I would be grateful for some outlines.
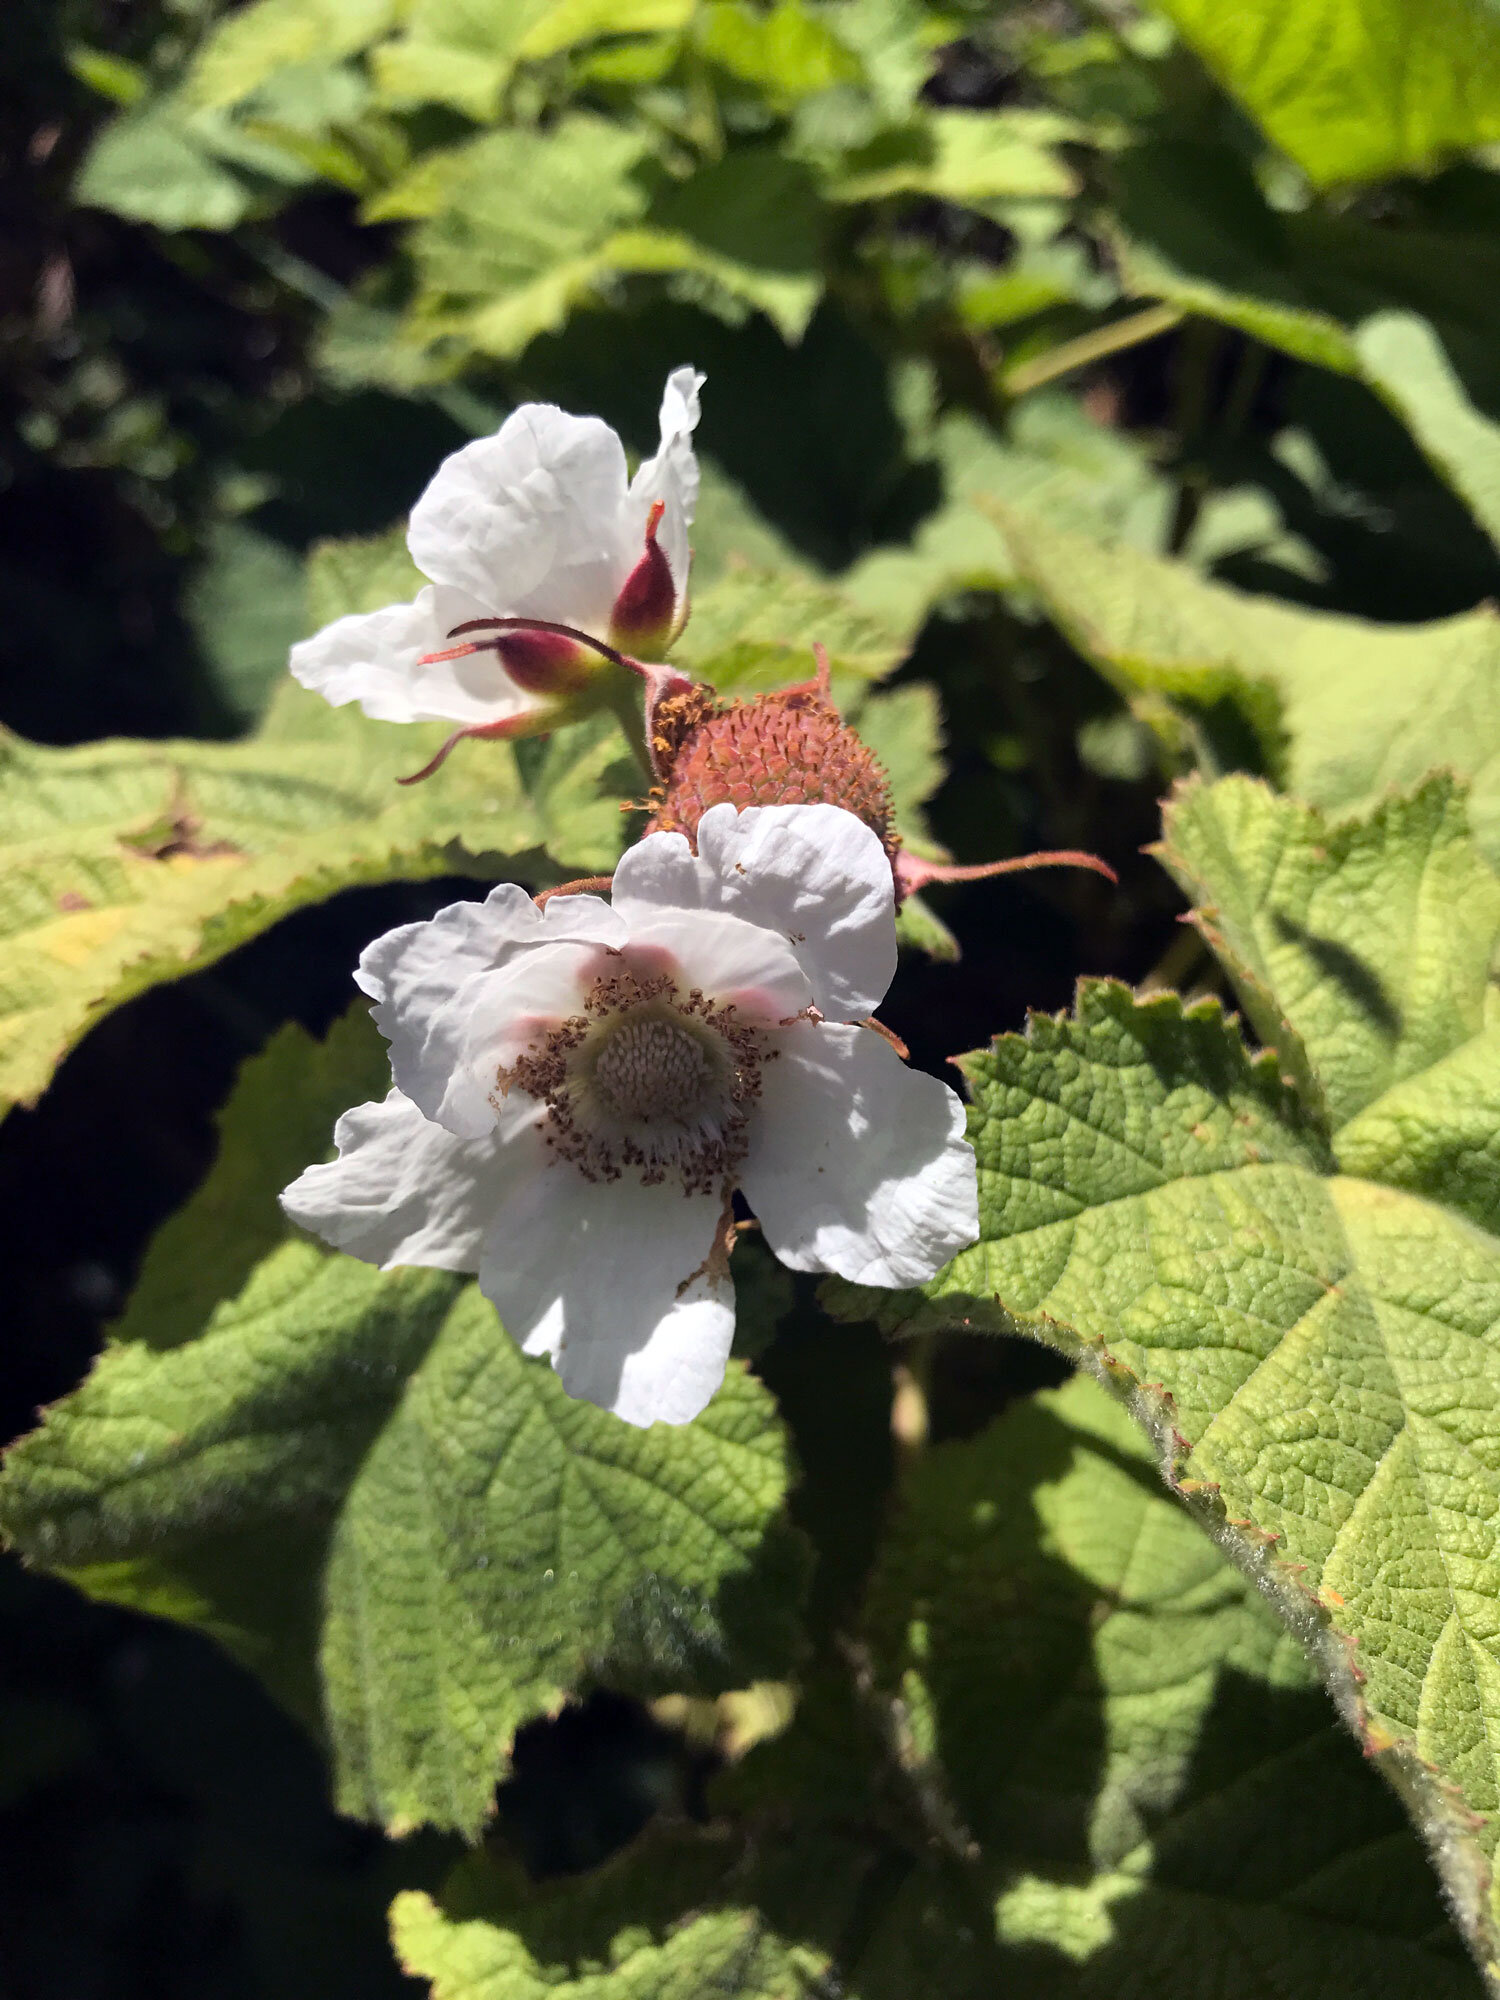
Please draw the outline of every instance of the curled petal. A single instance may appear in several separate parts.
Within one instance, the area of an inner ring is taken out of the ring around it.
[[[580,976],[599,948],[623,943],[628,933],[620,918],[597,897],[583,895],[555,900],[541,911],[517,884],[500,884],[485,901],[449,905],[428,921],[404,926],[373,941],[361,956],[355,983],[377,1002],[373,1019],[389,1043],[394,1080],[422,1111],[461,1137],[478,1139],[495,1126],[496,1070],[541,1023],[578,1011]]]
[[[642,463],[630,488],[630,499],[641,518],[642,535],[651,503],[662,502],[663,508],[656,540],[668,563],[679,603],[686,590],[690,558],[688,532],[695,515],[700,476],[691,440],[700,416],[700,391],[706,378],[699,371],[686,366],[675,369],[667,380],[660,411],[660,444],[657,454]]]
[[[652,833],[625,854],[615,874],[614,905],[632,926],[662,907],[722,909],[787,940],[810,981],[815,1004],[831,1020],[859,1020],[876,1011],[895,971],[894,888],[890,864],[879,838],[853,814],[826,804],[736,808],[728,804],[711,807],[698,823],[696,857],[681,834]]]
[[[867,1285],[901,1287],[925,1282],[979,1235],[976,1157],[965,1139],[966,1110],[956,1094],[932,1077],[908,1068],[884,1039],[858,1027],[804,1024],[783,1036],[780,1060],[766,1065],[751,1147],[741,1174],[742,1187],[777,1258],[795,1270],[831,1272]]]
[[[470,443],[446,459],[412,511],[407,542],[417,566],[434,581],[464,591],[493,616],[531,615],[570,624],[596,634],[604,632],[614,598],[640,553],[640,538],[626,517],[626,460],[619,438],[601,419],[573,416],[549,404],[526,404],[511,414],[495,436]]]
[[[371,719],[394,722],[449,720],[471,725],[492,723],[524,713],[535,701],[511,680],[493,653],[463,660],[430,658],[444,645],[446,627],[442,621],[469,604],[428,587],[412,602],[343,617],[292,648],[289,665],[294,678],[338,707],[355,701]]]
[[[634,1425],[687,1423],[702,1410],[722,1381],[734,1330],[734,1294],[726,1260],[717,1251],[723,1211],[718,1195],[684,1195],[681,1185],[644,1186],[629,1176],[615,1182],[591,1182],[561,1164],[514,1186],[490,1225],[480,1266],[480,1283],[512,1336],[531,1354],[549,1354],[569,1394],[599,1404]]]
[[[382,1101],[357,1106],[339,1118],[334,1133],[339,1158],[309,1168],[281,1194],[281,1206],[293,1221],[335,1247],[379,1266],[414,1265],[464,1272],[477,1271],[485,1232],[509,1182],[537,1171],[542,1156],[540,1139],[516,1121],[509,1145],[465,1143],[429,1120],[397,1089]]]

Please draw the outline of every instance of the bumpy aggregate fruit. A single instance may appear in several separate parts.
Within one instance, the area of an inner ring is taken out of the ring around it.
[[[653,717],[652,750],[660,778],[650,793],[650,831],[680,831],[693,841],[701,815],[714,804],[730,803],[736,806],[829,803],[853,812],[878,835],[893,863],[899,846],[889,784],[882,766],[828,700],[814,689],[793,689],[724,704],[705,686],[663,699]]]

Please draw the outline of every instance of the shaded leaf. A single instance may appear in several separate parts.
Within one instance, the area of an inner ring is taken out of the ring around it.
[[[1500,396],[1488,331],[1500,300],[1500,270],[1483,216],[1414,221],[1397,231],[1382,230],[1356,217],[1310,212],[1281,214],[1268,206],[1237,160],[1217,148],[1161,144],[1136,148],[1117,165],[1118,251],[1126,291],[1162,300],[1232,327],[1289,355],[1362,381],[1402,420],[1439,475],[1463,498],[1492,540],[1500,544],[1500,429],[1491,414]]]
[[[873,201],[907,193],[967,205],[1003,198],[1069,198],[1078,191],[1078,179],[1051,147],[1056,141],[1079,136],[1076,126],[1051,114],[1011,110],[976,112],[948,109],[915,125],[890,131],[844,163],[825,185],[829,197],[842,202]]]
[[[813,677],[812,643],[821,642],[830,652],[835,698],[843,702],[895,669],[910,648],[912,625],[865,612],[835,588],[800,572],[773,571],[734,565],[693,599],[690,621],[673,650],[673,662],[722,691],[747,694]]]
[[[1492,1751],[1500,1690],[1492,1653],[1500,1575],[1492,1436],[1500,1400],[1500,1215],[1484,1159],[1500,1108],[1500,1048],[1487,1024],[1485,979],[1500,920],[1500,887],[1464,843],[1460,803],[1442,781],[1345,829],[1241,779],[1186,791],[1173,816],[1167,856],[1202,902],[1202,923],[1301,1085],[1294,1093],[1273,1055],[1251,1058],[1217,1008],[1086,983],[1073,1019],[1040,1018],[963,1063],[975,1097],[972,1132],[980,1164],[982,1240],[905,1305],[829,1287],[844,1309],[902,1320],[1031,1331],[1092,1368],[1128,1402],[1152,1434],[1167,1477],[1309,1644],[1338,1704],[1411,1804],[1442,1870],[1461,1924],[1485,1963],[1494,1958],[1487,1878],[1500,1776]],[[1397,1139],[1410,1104],[1433,1142],[1410,1160]]]
[[[276,1232],[272,1203],[301,1137],[324,1151],[330,1108],[369,1087],[369,1041],[352,1022],[322,1050],[292,1029],[247,1069],[223,1122],[223,1151],[203,1190],[148,1256],[141,1294],[89,1379],[8,1456],[0,1497],[5,1530],[28,1558],[64,1572],[92,1593],[206,1627],[305,1711],[315,1653],[340,1809],[401,1827],[425,1820],[473,1833],[484,1819],[513,1731],[596,1674],[647,1689],[730,1686],[785,1666],[801,1577],[800,1549],[777,1523],[788,1478],[785,1444],[768,1395],[735,1364],[709,1411],[694,1425],[637,1430],[565,1394],[548,1364],[522,1358],[475,1287],[434,1271],[381,1272]],[[189,1236],[201,1269],[189,1277],[173,1267]],[[255,1263],[243,1292],[214,1305]],[[285,1130],[285,1099],[307,1099]]]
[[[1139,1427],[1091,1381],[1082,1378],[1022,1403],[974,1440],[932,1448],[911,1469],[872,1582],[866,1614],[880,1678],[911,1719],[913,1750],[940,1771],[995,1880],[1004,1992],[1022,1996],[1113,1996],[1128,1990],[1187,1990],[1221,2000],[1261,1991],[1355,2000],[1376,1984],[1436,1996],[1477,1994],[1417,1844],[1320,1692],[1301,1649],[1262,1599],[1161,1487]]]
[[[285,672],[289,648],[307,631],[303,564],[288,548],[241,522],[220,523],[208,538],[205,562],[186,591],[184,609],[222,700],[237,722],[244,725],[258,716]]]
[[[1199,713],[1227,700],[1249,721],[1266,765],[1296,793],[1324,807],[1343,808],[1444,766],[1470,779],[1474,835],[1486,856],[1500,861],[1500,622],[1490,607],[1427,624],[1381,626],[1355,617],[1301,609],[1206,581],[1183,564],[1118,545],[1107,548],[1010,510],[1004,517],[1011,553],[1066,636],[1126,694],[1161,694]]]

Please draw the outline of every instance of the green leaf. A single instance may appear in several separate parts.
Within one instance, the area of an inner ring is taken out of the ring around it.
[[[305,580],[308,628],[317,630],[346,614],[371,612],[415,597],[426,581],[408,553],[403,525],[372,536],[329,540],[315,544],[308,557]]]
[[[673,662],[723,692],[752,693],[812,678],[815,669],[811,648],[815,640],[828,647],[835,697],[842,703],[863,692],[868,683],[892,672],[909,650],[915,621],[894,621],[860,609],[838,590],[803,573],[733,565],[692,600],[692,617],[672,653]]]
[[[778,1521],[788,1479],[786,1444],[768,1394],[734,1363],[723,1390],[695,1425],[638,1430],[564,1394],[549,1365],[522,1357],[476,1289],[440,1272],[381,1272],[276,1232],[273,1199],[288,1170],[327,1145],[329,1110],[369,1087],[369,1042],[351,1022],[322,1050],[292,1029],[247,1069],[223,1122],[223,1150],[206,1186],[149,1253],[140,1297],[88,1380],[9,1455],[0,1488],[0,1519],[21,1552],[99,1595],[204,1626],[304,1709],[314,1647],[340,1808],[400,1828],[425,1820],[473,1834],[481,1826],[514,1729],[555,1707],[589,1675],[646,1689],[704,1686],[714,1691],[785,1667],[802,1569],[800,1549]],[[258,1257],[244,1290],[221,1301]],[[199,1270],[180,1269],[187,1241]]]
[[[424,290],[413,311],[413,331],[428,338],[456,334],[485,352],[506,357],[519,352],[539,333],[556,328],[610,267],[606,239],[643,215],[647,195],[630,176],[649,151],[644,135],[577,113],[544,133],[508,129],[485,135],[445,156],[430,156],[416,168],[416,188],[399,184],[370,215],[431,213],[413,234],[412,249]],[[528,190],[524,204],[513,199],[518,185]]]
[[[599,38],[643,34],[671,34],[687,26],[693,15],[696,0],[552,0],[532,21],[517,46],[522,60],[541,60]]]
[[[462,1862],[440,1899],[404,1894],[391,1911],[398,1955],[440,2000],[528,2000],[553,1991],[587,2000],[838,1992],[857,2000],[908,2000],[914,1994],[1091,2000],[1133,1991],[1283,1992],[1358,2000],[1376,1983],[1451,2000],[1477,1992],[1415,1841],[1320,1694],[1301,1650],[1257,1594],[1163,1491],[1135,1425],[1096,1386],[1084,1380],[1017,1406],[975,1440],[927,1450],[904,1481],[871,1583],[856,1658],[870,1667],[862,1701],[825,1665],[804,1690],[794,1724],[717,1780],[707,1829],[658,1827],[592,1874],[536,1885],[496,1852]]]
[[[370,48],[396,24],[399,0],[257,0],[219,22],[196,54],[185,85],[188,98],[199,105],[220,108],[238,103],[282,71],[307,62],[328,63]]]
[[[921,808],[940,786],[946,774],[943,750],[941,699],[936,688],[927,683],[909,682],[895,689],[870,696],[848,716],[863,741],[882,764],[890,781],[897,828],[905,844],[928,858],[948,859],[947,851],[933,839]]]
[[[1299,359],[1361,381],[1400,418],[1431,463],[1500,547],[1500,426],[1473,402],[1476,394],[1492,410],[1500,396],[1488,334],[1500,295],[1491,231],[1470,218],[1385,230],[1353,216],[1276,212],[1268,206],[1239,162],[1220,148],[1159,144],[1135,148],[1115,166],[1118,227],[1113,231],[1125,289],[1135,296],[1160,299],[1233,328]]]
[[[109,741],[58,750],[0,737],[0,846],[7,862],[0,900],[0,1102],[34,1102],[63,1056],[97,1020],[134,994],[214,961],[291,912],[355,884],[542,865],[540,829],[509,754],[455,755],[435,778],[408,790],[394,782],[429,757],[445,737],[442,724],[401,728],[368,721],[353,709],[336,710],[288,681],[278,691],[259,730],[239,743]]]
[[[1246,1577],[1238,1573],[1161,1487],[1137,1425],[1092,1382],[1083,1378],[1019,1404],[974,1440],[931,1448],[910,1470],[871,1584],[865,1615],[880,1685],[904,1705],[913,1765],[927,1783],[940,1776],[997,1889],[996,1930],[1005,1950],[997,1989],[1017,1999],[1082,2000],[1125,1992],[1284,1993],[1353,2000],[1377,1987],[1435,1996],[1476,1994],[1415,1841],[1323,1698],[1302,1652]]]
[[[603,37],[673,32],[685,26],[692,13],[692,0],[511,0],[503,7],[485,4],[485,0],[416,0],[405,12],[403,34],[374,50],[372,67],[381,98],[390,105],[445,104],[483,123],[497,118],[505,88],[519,64],[546,59]]]
[[[1249,723],[1264,763],[1299,795],[1330,809],[1351,806],[1445,766],[1472,780],[1471,811],[1475,837],[1487,857],[1500,863],[1500,622],[1490,607],[1428,624],[1383,626],[1343,615],[1304,610],[1206,581],[1183,564],[1120,546],[1107,548],[1008,509],[1003,518],[1012,556],[1066,636],[1126,695],[1163,695],[1201,716],[1223,702],[1238,708]]]
[[[391,1908],[393,1942],[406,1972],[429,1981],[435,2000],[694,2000],[709,1992],[729,2000],[793,2000],[822,1989],[832,1963],[826,1951],[779,1932],[731,1880],[741,1845],[719,1836],[665,1838],[619,1858],[581,1884],[570,1881],[532,1889],[519,1867],[479,1863],[460,1871],[439,1904],[423,1892],[402,1893]]]
[[[1500,138],[1500,14],[1484,0],[1319,0],[1317,5],[1288,7],[1279,0],[1240,0],[1228,8],[1214,0],[1161,0],[1162,9],[1231,93],[1319,187],[1433,168],[1449,155]]]
[[[120,56],[79,43],[72,43],[66,48],[65,57],[69,71],[96,93],[125,109],[137,104],[149,93],[149,77],[139,66]]]
[[[788,109],[802,99],[839,85],[860,82],[863,72],[858,58],[837,38],[829,25],[799,0],[778,0],[766,11],[739,0],[711,0],[701,10],[694,40],[702,55],[737,79],[756,88],[772,108]]]
[[[1058,141],[1079,136],[1078,128],[1052,114],[1021,110],[986,112],[943,110],[914,125],[887,132],[844,163],[825,186],[830,198],[843,202],[875,201],[906,193],[970,206],[1002,198],[1067,199],[1078,192],[1078,180],[1051,148]]]
[[[307,630],[303,564],[287,547],[241,522],[219,523],[208,536],[204,563],[185,592],[184,611],[212,674],[217,692],[236,721],[244,725],[258,716],[284,673],[289,649]]]
[[[879,548],[856,564],[841,584],[859,602],[888,617],[920,620],[943,597],[967,590],[1008,590],[1021,578],[992,503],[1008,501],[1055,523],[1156,548],[1164,539],[1171,520],[1171,492],[1138,445],[1090,419],[1073,399],[1045,390],[1028,398],[1014,412],[1004,436],[961,413],[946,415],[935,428],[928,447],[942,477],[943,502],[919,527],[910,548]]]
[[[1500,927],[1500,887],[1465,840],[1461,798],[1444,779],[1342,828],[1244,778],[1186,789],[1171,813],[1164,858],[1201,903],[1200,921],[1277,1053],[1252,1059],[1213,1003],[1138,1002],[1117,986],[1085,984],[1074,1019],[1042,1019],[965,1061],[980,1168],[982,1235],[916,1302],[830,1290],[846,1309],[897,1320],[1026,1330],[1059,1346],[1115,1388],[1150,1430],[1167,1477],[1310,1646],[1337,1703],[1413,1807],[1481,1961],[1496,1957],[1486,1878],[1500,1796],[1500,1683],[1493,1652],[1500,1573],[1493,1435],[1500,1403],[1500,1183],[1491,1167],[1500,1134],[1500,1048],[1485,986]]]
[[[397,1897],[390,1914],[397,1952],[408,1972],[431,1981],[433,2000],[538,2000],[555,1993],[572,2000],[697,2000],[709,1993],[745,2000],[804,2000],[834,1992],[854,2000],[911,2000],[914,1994],[940,1993],[950,2000],[987,2000],[999,1990],[986,1901],[968,1896],[949,1862],[930,1853],[924,1829],[910,1829],[905,1840],[871,1812],[881,1777],[879,1740],[853,1713],[846,1694],[816,1682],[789,1735],[756,1752],[719,1792],[714,1824],[697,1829],[658,1826],[590,1875],[536,1885],[495,1849],[459,1864],[439,1899],[411,1892]]]
[[[825,213],[810,170],[770,147],[743,147],[702,169],[687,180],[669,185],[651,206],[648,233],[682,242],[685,253],[684,269],[702,271],[732,295],[767,313],[787,340],[799,340],[822,293]],[[625,257],[630,237],[612,241],[610,259],[623,269],[655,269],[645,243],[632,261]]]
[[[258,205],[253,187],[215,152],[203,122],[170,97],[146,102],[106,124],[94,141],[73,184],[75,201],[170,231],[186,229],[229,230],[246,218]]]
[[[1329,826],[1321,814],[1244,779],[1184,786],[1167,806],[1159,855],[1195,906],[1195,920],[1233,978],[1253,1025],[1333,1132],[1342,1160],[1347,1129],[1396,1092],[1398,1100],[1457,1061],[1476,1083],[1488,1064],[1473,1065],[1476,1038],[1487,1044],[1500,1082],[1500,1044],[1485,1032],[1490,969],[1500,922],[1500,884],[1471,843],[1463,799],[1447,779],[1435,779],[1408,798],[1392,798],[1367,819]],[[1500,1184],[1473,1217],[1484,1226],[1500,1227]],[[1427,1191],[1451,1200],[1452,1190],[1439,1185]]]
[[[329,1153],[334,1122],[350,1105],[385,1095],[390,1081],[388,1052],[361,1000],[318,1042],[294,1024],[280,1029],[263,1051],[243,1064],[233,1094],[218,1119],[218,1154],[202,1184],[152,1239],[124,1313],[110,1331],[114,1342],[140,1342],[157,1349],[176,1347],[202,1334],[220,1301],[241,1291],[259,1263],[285,1242],[289,1231],[277,1197],[308,1163]]]

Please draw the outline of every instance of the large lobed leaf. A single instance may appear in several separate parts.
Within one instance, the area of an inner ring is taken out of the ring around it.
[[[1207,581],[1184,564],[1119,545],[1107,547],[1008,508],[1002,518],[1016,564],[1070,640],[1128,695],[1164,696],[1199,717],[1228,702],[1248,718],[1267,766],[1297,794],[1330,809],[1361,804],[1391,785],[1411,784],[1436,767],[1449,767],[1470,780],[1474,835],[1488,858],[1500,863],[1500,620],[1489,606],[1428,624],[1386,626],[1339,614],[1303,610]]]
[[[845,1993],[853,2000],[908,2000],[915,1994],[1094,2000],[1129,1992],[1187,1991],[1215,2000],[1269,1992],[1357,2000],[1374,1986],[1456,2000],[1477,1991],[1411,1832],[1324,1702],[1301,1651],[1258,1595],[1161,1489],[1139,1430],[1093,1383],[1081,1380],[1018,1406],[977,1438],[928,1450],[905,1479],[871,1585],[864,1632],[870,1678],[862,1713],[829,1669],[809,1686],[793,1728],[719,1781],[712,1828],[653,1832],[589,1878],[534,1886],[497,1855],[464,1862],[440,1898],[408,1892],[392,1908],[396,1946],[409,1970],[430,1979],[436,2000],[530,2000],[554,1992],[589,2000]]]
[[[1304,0],[1290,7],[1281,0],[1161,0],[1163,10],[1268,133],[1320,186],[1430,168],[1451,154],[1500,138],[1500,19],[1485,0]]]
[[[1239,159],[1223,147],[1157,141],[1130,149],[1112,168],[1114,204],[1109,225],[1125,290],[1215,321],[1295,358],[1361,381],[1402,420],[1441,478],[1466,502],[1492,541],[1500,544],[1500,390],[1491,335],[1500,290],[1490,187],[1487,182],[1440,184],[1398,229],[1320,207],[1285,214],[1270,207]]]
[[[513,1732],[598,1673],[641,1687],[724,1686],[785,1665],[801,1577],[800,1549],[778,1522],[789,1473],[785,1440],[767,1393],[736,1364],[707,1414],[691,1427],[638,1430],[564,1394],[548,1364],[523,1358],[475,1287],[437,1271],[380,1272],[291,1238],[274,1200],[289,1174],[325,1148],[332,1115],[371,1085],[373,1031],[356,1017],[322,1049],[292,1027],[247,1067],[224,1119],[222,1152],[205,1185],[152,1246],[136,1298],[89,1379],[9,1454],[0,1488],[0,1520],[17,1549],[96,1595],[201,1625],[260,1672],[284,1700],[328,1729],[340,1808],[400,1829],[425,1820],[473,1834],[484,1819]]]
[[[1435,1996],[1477,1991],[1413,1838],[1329,1710],[1301,1651],[1248,1580],[1235,1571],[1158,1484],[1140,1430],[1092,1381],[1081,1378],[1023,1405],[977,1438],[930,1451],[910,1475],[871,1586],[867,1615],[880,1679],[911,1715],[916,1748],[945,1778],[959,1816],[992,1868],[1007,1994],[1085,1997],[1187,1990],[1209,2000],[1266,1992],[1351,1999],[1377,1985]]]
[[[1200,905],[1199,920],[1276,1054],[1253,1059],[1211,1001],[1186,1008],[1172,995],[1139,1002],[1118,986],[1085,984],[1073,1019],[1041,1019],[966,1061],[981,1174],[982,1241],[906,1304],[855,1295],[890,1321],[1020,1328],[1051,1341],[1113,1383],[1152,1431],[1168,1478],[1309,1642],[1343,1711],[1413,1804],[1480,1961],[1496,1960],[1487,1879],[1499,1804],[1499,1468],[1494,1447],[1500,1403],[1500,1180],[1489,1166],[1500,1143],[1500,1044],[1486,983],[1500,925],[1500,885],[1466,838],[1462,797],[1443,779],[1343,827],[1244,778],[1185,788],[1168,814],[1163,858]]]
[[[0,741],[0,840],[6,867],[0,898],[0,1103],[30,1102],[44,1089],[62,1055],[105,1013],[145,988],[208,964],[289,913],[352,885],[465,871],[505,873],[523,856],[540,863],[541,832],[509,752],[452,760],[432,782],[406,790],[396,784],[444,739],[441,724],[398,729],[328,705],[288,682],[253,736],[234,744],[106,742],[57,751],[11,738]]]

